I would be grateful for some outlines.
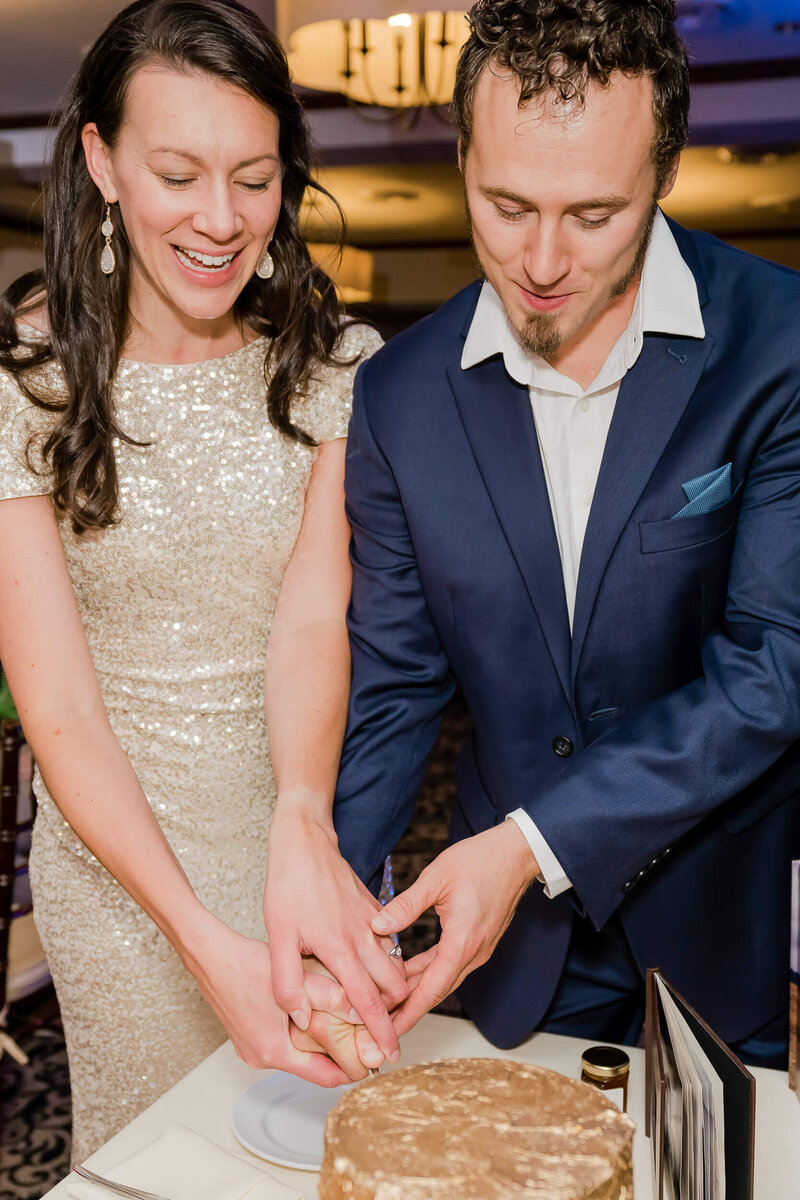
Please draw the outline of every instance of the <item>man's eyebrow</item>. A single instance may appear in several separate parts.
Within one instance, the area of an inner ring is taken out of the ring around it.
[[[630,197],[619,195],[608,195],[591,199],[579,201],[567,206],[565,211],[572,213],[602,209],[612,211],[617,211],[627,206],[630,202]]]
[[[482,189],[485,195],[498,197],[523,206],[529,207],[531,203],[528,199],[502,187],[492,186],[487,186]]]
[[[565,210],[567,214],[600,209],[611,211],[618,211],[630,204],[630,197],[614,194],[577,201],[567,206]],[[498,186],[486,186],[481,190],[488,196],[500,198],[527,208],[536,207],[531,200],[512,191]]]
[[[199,166],[203,165],[203,160],[189,151],[174,147],[162,146],[156,148],[149,153],[154,154],[170,154],[187,160]],[[266,153],[237,163],[236,170],[242,169],[268,160],[277,164],[279,161],[278,156],[272,153]]]

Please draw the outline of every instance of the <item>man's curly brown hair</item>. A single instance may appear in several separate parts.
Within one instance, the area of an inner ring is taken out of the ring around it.
[[[675,27],[676,8],[673,0],[478,0],[468,15],[471,33],[460,54],[453,100],[453,115],[464,154],[471,140],[474,99],[478,81],[489,62],[512,71],[520,81],[520,104],[551,93],[566,103],[583,102],[587,86],[594,81],[604,87],[615,70],[632,77],[647,75],[652,79],[655,132],[652,150],[658,188],[687,139],[689,100],[688,62],[685,49]]]

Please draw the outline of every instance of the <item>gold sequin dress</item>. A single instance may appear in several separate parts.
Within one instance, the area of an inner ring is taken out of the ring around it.
[[[249,936],[265,937],[261,911],[268,830],[275,800],[263,708],[263,681],[268,634],[285,568],[300,528],[306,489],[316,452],[281,435],[267,420],[264,338],[224,357],[192,365],[150,365],[122,360],[114,390],[120,428],[149,447],[117,444],[121,521],[113,528],[76,537],[64,520],[60,522],[67,562],[111,723],[175,852],[202,902],[228,925]],[[161,933],[74,835],[37,776],[34,787],[39,802],[31,858],[34,913],[57,990],[67,1040],[73,1100],[73,1159],[82,1160],[225,1040],[225,1031]],[[30,472],[23,458],[29,435],[52,418],[29,404],[6,374],[0,371],[0,498],[48,493],[49,481]],[[295,422],[323,443],[346,435],[355,369],[325,364],[314,371],[315,381],[292,412]],[[379,344],[378,335],[357,325],[343,334],[339,355],[370,354]]]

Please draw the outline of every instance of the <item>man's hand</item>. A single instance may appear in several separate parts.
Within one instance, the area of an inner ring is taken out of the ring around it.
[[[331,1001],[337,999],[335,993],[325,995],[324,986],[333,978],[320,962],[313,958],[304,958],[306,990],[314,1005],[308,1030],[302,1031],[290,1020],[289,1031],[294,1049],[306,1053],[325,1052],[355,1081],[365,1078],[369,1068],[377,1069],[384,1061],[384,1057],[363,1024],[354,1024],[349,1018],[349,1003],[341,988],[342,1003],[332,1008]],[[321,999],[323,1006],[317,1007]]]
[[[444,999],[474,969],[487,961],[510,921],[522,895],[539,872],[538,864],[516,822],[508,821],[447,848],[422,873],[411,887],[396,897],[372,920],[372,930],[384,935],[405,929],[427,909],[434,905],[442,926],[441,938],[433,949],[409,961],[407,967],[412,993],[393,1016],[398,1036],[408,1031],[429,1010]]]
[[[388,1013],[409,996],[403,965],[387,953],[370,926],[371,918],[382,908],[341,857],[332,827],[298,813],[281,814],[280,803],[269,835],[269,860],[264,901],[264,913],[272,959],[272,983],[275,1000],[301,1030],[309,1029],[313,1009],[304,981],[303,955],[314,955],[339,981],[357,1015],[386,1059],[396,1063],[400,1056],[398,1036]]]

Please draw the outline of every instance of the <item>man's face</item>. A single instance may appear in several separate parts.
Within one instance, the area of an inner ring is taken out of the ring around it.
[[[627,323],[655,213],[656,171],[651,155],[654,128],[651,80],[645,76],[631,78],[615,72],[608,86],[588,85],[584,106],[558,104],[550,95],[519,108],[519,82],[510,73],[492,65],[481,76],[475,94],[472,140],[461,163],[475,250],[485,275],[500,297],[510,321],[526,348],[556,364],[576,358],[605,357]],[[669,193],[674,180],[674,170],[659,192],[659,198]]]

